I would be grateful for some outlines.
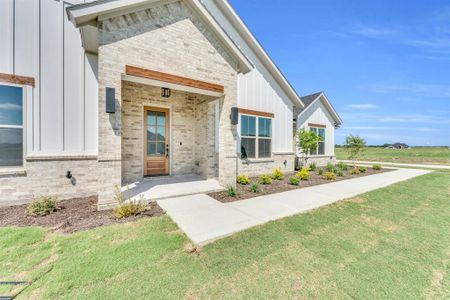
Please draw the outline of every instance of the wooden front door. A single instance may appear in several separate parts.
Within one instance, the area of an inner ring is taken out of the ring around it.
[[[168,175],[169,173],[169,127],[170,122],[169,117],[170,117],[168,109],[152,107],[146,107],[144,110],[144,129],[146,127],[144,141],[144,176],[155,176]]]

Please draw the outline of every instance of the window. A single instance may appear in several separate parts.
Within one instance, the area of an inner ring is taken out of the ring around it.
[[[246,115],[241,115],[241,154],[242,158],[270,158],[272,154],[271,148],[272,144],[272,119],[268,118]]]
[[[23,116],[23,90],[21,87],[0,85],[0,167],[16,167],[23,166]]]
[[[312,155],[325,155],[325,128],[313,127],[312,127],[309,129],[319,135],[322,139],[320,142],[319,140],[316,150]]]
[[[151,157],[164,156],[166,153],[166,113],[159,111],[152,111],[148,110],[147,113],[147,156]]]

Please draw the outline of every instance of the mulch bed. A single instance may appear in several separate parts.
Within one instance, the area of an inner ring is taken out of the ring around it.
[[[117,219],[112,210],[101,211],[97,211],[97,197],[74,199],[66,200],[59,202],[59,210],[49,215],[41,217],[32,217],[27,214],[27,205],[23,205],[0,208],[0,227],[14,226],[21,227],[36,226],[50,228],[51,230],[68,234],[83,230],[91,229],[111,224],[132,222],[142,218],[155,217],[164,214],[163,210],[159,207],[157,203],[150,203],[146,211],[136,216],[122,219]]]
[[[346,173],[344,177],[337,177],[336,180],[325,180],[315,172],[311,172],[311,178],[307,181],[301,181],[298,186],[291,185],[288,179],[296,174],[294,173],[284,173],[284,180],[279,181],[274,179],[271,185],[260,185],[261,191],[258,193],[254,193],[250,191],[250,185],[243,185],[237,184],[237,197],[230,197],[226,191],[210,193],[209,196],[223,203],[227,203],[247,199],[254,198],[259,196],[277,193],[313,186],[349,179],[361,177],[392,171],[392,169],[383,169],[378,171],[368,168],[367,172],[356,175],[353,175]],[[259,182],[258,176],[251,179],[251,182]]]

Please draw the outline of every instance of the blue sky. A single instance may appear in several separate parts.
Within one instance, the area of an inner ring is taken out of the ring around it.
[[[341,143],[349,133],[358,134],[366,139],[369,144],[380,144],[396,142],[403,142],[413,145],[450,145],[450,1],[430,0],[361,1],[355,0],[230,0],[234,7],[301,96],[324,90],[344,120],[344,126],[336,132],[337,143]]]

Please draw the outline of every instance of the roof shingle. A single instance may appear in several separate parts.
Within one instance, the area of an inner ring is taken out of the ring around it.
[[[303,102],[305,106],[303,108],[296,106],[294,108],[294,118],[295,118],[304,110],[314,102],[323,92],[322,91],[310,95],[304,96],[301,97],[301,101]]]

